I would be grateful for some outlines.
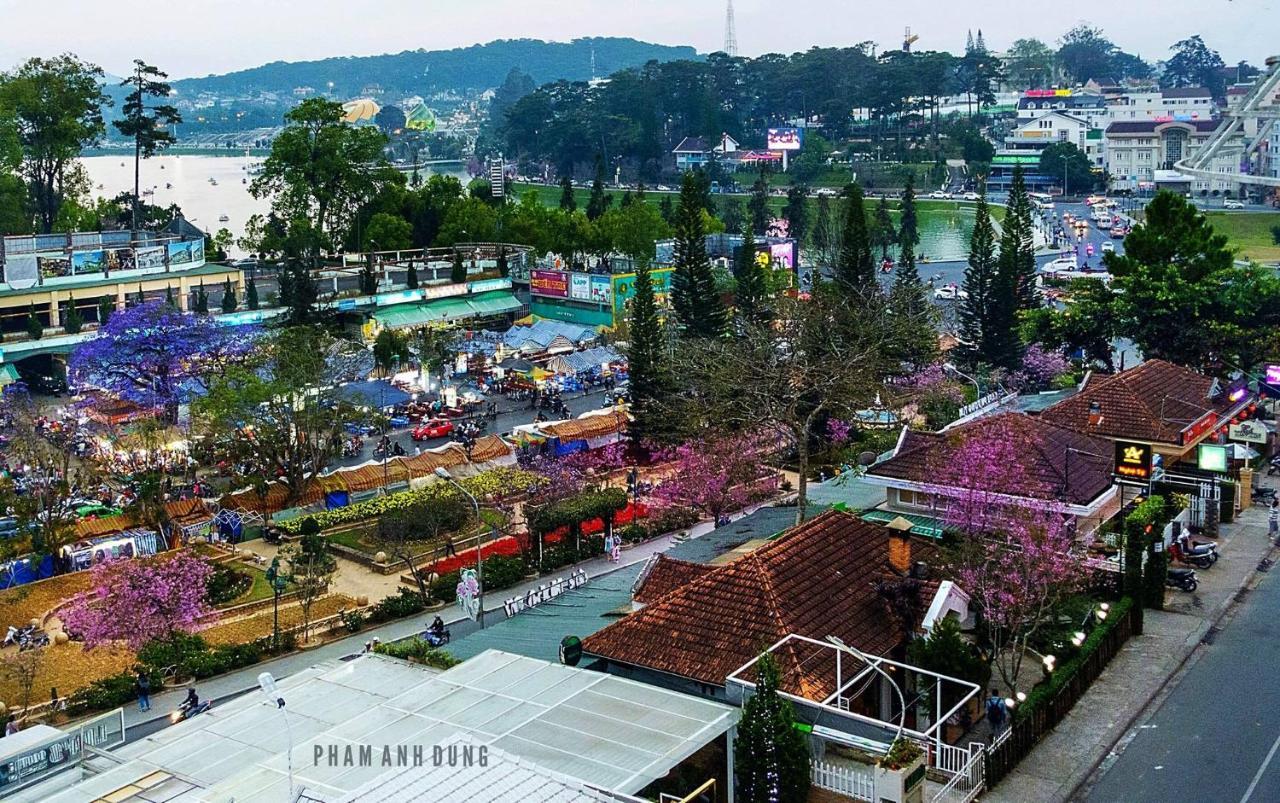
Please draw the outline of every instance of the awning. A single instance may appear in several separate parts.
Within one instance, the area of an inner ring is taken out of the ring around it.
[[[523,305],[512,293],[504,291],[491,291],[466,298],[467,303],[471,306],[477,315],[492,315],[521,310]]]
[[[865,511],[860,517],[865,521],[881,524],[885,524],[898,518],[907,519],[912,525],[910,533],[936,539],[941,539],[943,535],[943,529],[940,521],[930,517],[912,514],[898,513],[881,509]]]
[[[17,370],[12,364],[6,364],[0,367],[0,387],[4,387],[19,381],[19,376]]]
[[[391,307],[376,312],[371,316],[380,326],[391,328],[399,328],[419,326],[444,320],[444,316],[433,310],[424,304],[405,304]]]
[[[343,399],[353,404],[380,409],[406,403],[412,399],[411,395],[386,381],[368,381],[352,383],[341,386],[337,389],[337,395]]]
[[[424,305],[431,313],[439,316],[438,320],[455,320],[473,317],[477,313],[466,300],[458,298],[448,298],[430,302]]]

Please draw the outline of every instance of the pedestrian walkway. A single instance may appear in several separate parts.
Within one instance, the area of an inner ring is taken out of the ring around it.
[[[1210,569],[1196,571],[1200,586],[1193,595],[1171,589],[1166,595],[1166,611],[1145,611],[1143,635],[1131,638],[1059,725],[995,788],[982,796],[983,801],[1018,803],[1031,800],[1053,803],[1070,799],[1086,782],[1211,630],[1224,616],[1243,588],[1256,578],[1259,563],[1272,552],[1265,510],[1259,507],[1246,508],[1234,523],[1222,525],[1219,549],[1222,558]]]
[[[196,685],[201,698],[218,702],[257,688],[257,677],[262,672],[270,672],[278,679],[320,663],[360,653],[365,643],[376,638],[384,643],[412,637],[422,632],[430,618],[437,614],[428,612],[419,616],[364,629],[354,634],[310,649],[289,654],[206,680],[199,681]],[[665,551],[677,543],[678,533],[671,533],[634,546],[623,551],[619,563],[600,557],[564,569],[565,573],[581,569],[594,578],[646,561],[654,554]],[[139,711],[136,704],[126,705],[124,715],[126,729],[165,718],[185,697],[187,688],[183,686],[152,695],[150,711]],[[541,577],[488,596],[485,600],[485,617],[491,624],[504,618],[503,601],[514,596],[521,596],[549,579]],[[456,638],[475,630],[475,623],[460,614],[454,605],[439,612]],[[697,538],[714,530],[713,522],[705,521],[683,531],[690,538]],[[756,508],[750,508],[739,516],[747,515]]]

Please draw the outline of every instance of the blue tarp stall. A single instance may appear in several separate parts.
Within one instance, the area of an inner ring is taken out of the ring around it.
[[[407,403],[413,398],[410,394],[394,386],[391,382],[384,380],[351,383],[340,386],[337,390],[337,395],[344,400],[352,404],[377,409],[383,409]]]
[[[0,565],[0,588],[9,588],[54,576],[54,564],[52,556],[46,555],[37,562],[34,558],[19,558]]]
[[[225,510],[220,512],[215,520],[218,538],[231,543],[239,543],[243,538],[243,519],[236,511]]]
[[[344,507],[350,504],[350,493],[346,490],[334,490],[325,493],[325,505],[327,510]]]
[[[564,456],[587,450],[589,447],[588,441],[584,439],[564,441],[555,436],[548,438],[547,443],[553,454],[558,457]]]

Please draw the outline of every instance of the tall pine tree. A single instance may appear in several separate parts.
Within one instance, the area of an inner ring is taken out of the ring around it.
[[[864,195],[860,186],[854,183],[847,186],[844,193],[845,216],[842,232],[842,241],[835,267],[836,280],[860,292],[875,285],[876,277],[864,205]]]
[[[247,305],[250,310],[257,310],[259,307],[259,298],[255,280],[251,275],[247,281],[246,290],[246,301]]]
[[[677,316],[687,335],[719,337],[725,331],[727,320],[726,310],[717,292],[709,258],[706,251],[704,213],[696,178],[692,172],[687,172],[683,179],[678,208],[675,213],[675,227],[674,262],[672,277],[672,302]]]
[[[767,284],[763,268],[758,264],[754,234],[749,220],[745,225],[743,235],[743,243],[735,256],[734,265],[734,273],[736,281],[735,304],[739,315],[748,320],[759,321],[765,318],[765,303],[767,292]]]
[[[235,312],[238,304],[236,294],[230,279],[226,279],[223,284],[220,308],[223,313],[230,313]]]
[[[667,378],[664,328],[659,315],[648,265],[642,262],[637,266],[629,322],[629,338],[627,352],[631,401],[630,410],[634,419],[627,431],[633,443],[642,444],[660,439],[665,431],[660,406],[667,387]]]
[[[906,185],[901,198],[901,211],[898,235],[898,240],[901,249],[899,263],[908,265],[914,274],[916,265],[915,247],[919,242],[918,219],[915,198],[913,174],[908,174]]]
[[[965,296],[959,300],[960,348],[965,360],[971,364],[985,361],[991,363],[991,342],[993,307],[998,283],[994,234],[984,193],[977,203],[974,227],[971,236],[968,261],[962,285]]]
[[[603,162],[601,158],[597,156],[595,174],[586,210],[586,214],[589,220],[594,221],[601,217],[612,203],[612,197],[605,194],[604,185],[605,175]]]
[[[560,181],[561,193],[559,203],[559,207],[562,211],[573,212],[577,210],[577,204],[571,177],[567,174],[562,176]]]
[[[1037,267],[1035,257],[1033,214],[1026,188],[1022,169],[1019,164],[1014,170],[1000,245],[1000,271],[1005,282],[1013,289],[1016,311],[1024,311],[1041,307],[1041,302],[1035,283]]]
[[[802,803],[807,800],[811,778],[810,760],[807,737],[795,728],[794,711],[790,702],[779,696],[780,670],[770,654],[765,654],[756,661],[757,678],[755,691],[743,706],[734,746],[735,799],[748,803]]]

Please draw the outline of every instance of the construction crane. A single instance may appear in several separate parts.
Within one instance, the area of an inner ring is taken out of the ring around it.
[[[912,44],[916,42],[920,37],[917,35],[913,35],[909,26],[906,26],[905,30],[902,48],[903,52],[910,52]]]

